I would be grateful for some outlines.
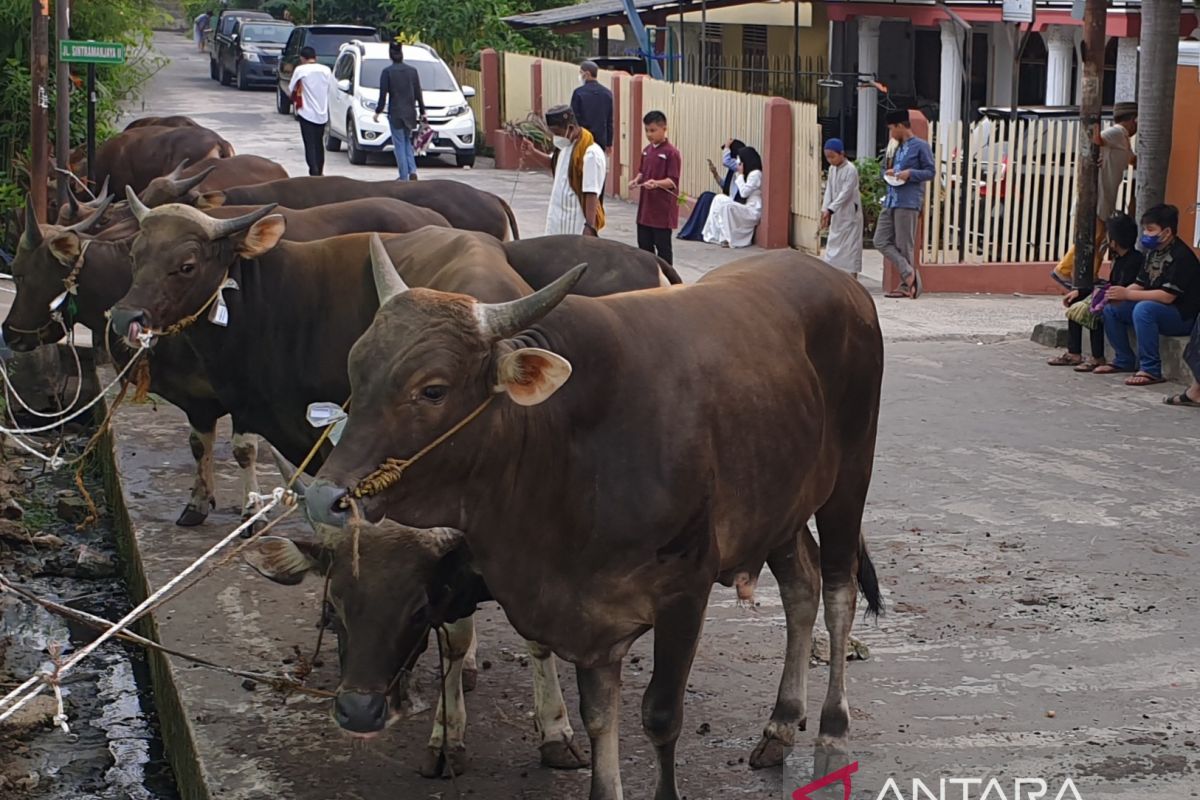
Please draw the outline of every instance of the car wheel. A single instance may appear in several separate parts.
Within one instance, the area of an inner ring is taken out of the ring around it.
[[[244,65],[239,64],[236,69],[236,85],[239,91],[244,91],[249,90],[250,86],[244,70]]]
[[[456,152],[456,162],[458,167],[463,168],[469,168],[474,167],[476,158],[475,150],[460,152]]]
[[[213,80],[219,80],[219,73],[217,63],[214,59],[210,58],[210,78]]]
[[[327,151],[332,152],[338,152],[341,148],[341,141],[333,134],[331,125],[328,121],[325,126],[324,141],[324,146]]]
[[[352,119],[347,119],[347,149],[349,162],[354,165],[362,165],[366,164],[367,158],[367,153],[359,148],[357,142],[357,132]]]
[[[285,93],[277,87],[277,101],[276,105],[278,114],[288,114],[291,110],[291,101]]]

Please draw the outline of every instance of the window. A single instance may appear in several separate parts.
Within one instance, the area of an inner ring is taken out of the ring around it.
[[[406,60],[406,63],[415,68],[418,74],[422,91],[455,91],[458,87],[452,75],[441,61]],[[384,69],[391,64],[390,59],[363,59],[359,81],[359,85],[377,89],[380,82],[380,77]]]
[[[334,77],[336,81],[347,80],[352,80],[354,68],[354,60],[353,53],[347,52],[340,57],[336,64],[334,72]],[[376,87],[378,84],[378,78],[376,78]]]
[[[723,52],[723,39],[722,28],[720,24],[709,23],[703,25],[701,31],[701,41],[703,52],[703,61],[706,67],[706,73],[699,82],[708,86],[719,86],[720,82]]]
[[[300,41],[302,37],[302,31],[299,29],[294,29],[289,37],[283,53],[283,58],[295,56],[301,48]]]
[[[744,25],[743,30],[743,91],[759,94],[768,94],[767,33],[767,25]]]
[[[366,38],[352,33],[336,33],[314,32],[310,36],[307,44],[315,49],[318,56],[333,56],[337,54],[341,45],[356,38]]]
[[[280,25],[249,24],[242,27],[242,41],[250,43],[267,44],[282,44],[287,40],[292,28]]]

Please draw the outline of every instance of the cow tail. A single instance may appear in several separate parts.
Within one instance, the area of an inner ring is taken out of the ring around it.
[[[673,266],[660,257],[656,256],[660,271],[670,284],[675,285],[682,284],[682,280],[680,276]]]
[[[866,614],[878,618],[884,611],[883,602],[875,569],[868,552],[865,540],[861,540],[859,551],[859,563],[857,576],[859,588],[865,599],[868,607]]]
[[[508,219],[512,240],[515,241],[520,239],[519,228],[513,211],[510,205],[501,198],[497,197],[501,204]]]

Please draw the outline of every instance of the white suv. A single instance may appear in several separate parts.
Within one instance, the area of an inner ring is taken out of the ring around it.
[[[368,153],[392,151],[392,145],[389,124],[384,116],[376,123],[373,117],[378,100],[381,73],[391,62],[388,43],[355,41],[343,44],[333,69],[334,85],[330,90],[329,117],[325,138],[326,150],[339,151],[342,143],[346,142],[350,164],[365,164]],[[429,154],[453,154],[459,167],[474,166],[475,157],[475,117],[466,99],[475,95],[473,86],[460,87],[450,70],[430,46],[419,44],[403,46],[405,63],[415,68],[419,75],[428,122],[436,134],[428,149]]]

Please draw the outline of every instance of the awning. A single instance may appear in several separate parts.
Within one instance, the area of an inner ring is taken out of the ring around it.
[[[567,32],[621,24],[626,21],[625,4],[620,0],[589,0],[579,4],[521,14],[502,18],[511,27],[519,29],[538,28],[552,28]],[[743,5],[762,0],[657,0],[632,0],[640,16],[644,21],[654,23],[664,21],[667,17],[698,10],[705,6],[709,9]]]

